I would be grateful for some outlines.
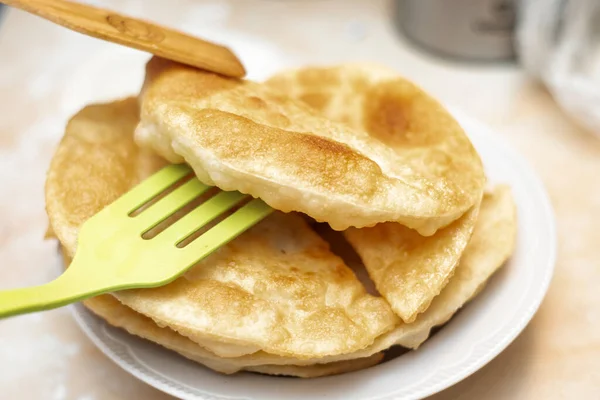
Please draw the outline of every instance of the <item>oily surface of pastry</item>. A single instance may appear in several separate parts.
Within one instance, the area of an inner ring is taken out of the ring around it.
[[[472,236],[451,279],[439,296],[435,297],[430,306],[424,313],[419,315],[417,319],[411,326],[416,334],[406,335],[396,342],[405,347],[416,348],[426,340],[431,329],[446,322],[466,303],[479,293],[494,273],[507,261],[514,250],[517,234],[517,220],[516,207],[509,187],[505,185],[499,185],[484,194],[477,222]]]
[[[451,182],[465,181],[464,171],[474,171],[476,162],[469,158],[470,146],[460,138],[454,143],[447,142],[451,137],[454,141],[460,129],[447,113],[429,97],[412,84],[398,77],[392,71],[372,65],[350,64],[328,68],[309,67],[280,73],[267,81],[267,85],[304,102],[329,119],[342,122],[354,129],[365,131],[372,137],[386,143],[397,155],[399,159],[408,159],[415,162],[415,169],[423,168],[437,171]],[[426,237],[398,223],[389,222],[362,229],[350,228],[343,233],[362,259],[379,292],[386,298],[396,313],[406,322],[413,322],[418,314],[424,311],[448,282],[468,242],[477,218],[480,199],[477,199],[470,210],[449,226],[436,232],[433,236]],[[412,152],[422,154],[421,160],[405,157]]]
[[[417,349],[429,336],[431,329],[445,323],[483,288],[491,276],[507,261],[514,249],[517,232],[516,210],[509,186],[499,185],[484,194],[478,219],[472,236],[455,271],[454,275],[439,296],[435,297],[429,308],[412,323],[400,323],[391,331],[377,338],[371,346],[353,353],[323,358],[319,360],[303,360],[303,362],[330,362],[367,357],[387,349],[394,345],[398,345],[408,348]],[[236,360],[244,361],[245,365],[260,364],[274,364],[282,362],[282,358],[262,352],[239,357]]]
[[[458,220],[429,237],[421,236],[417,232],[396,223],[379,224],[371,228],[351,228],[343,233],[361,258],[378,291],[385,297],[397,315],[407,322],[413,322],[419,313],[426,311],[432,300],[441,292],[452,276],[470,239],[479,211],[479,203]]]
[[[375,343],[367,348],[354,353],[341,356],[323,358],[322,362],[329,362],[368,356],[385,350],[395,345],[416,349],[428,338],[432,329],[445,323],[483,288],[491,276],[507,261],[514,249],[517,232],[516,210],[510,189],[504,185],[499,185],[484,195],[482,202],[480,214],[471,239],[457,268],[454,275],[439,296],[435,297],[427,311],[419,315],[413,323],[400,323],[391,331],[376,339]],[[243,357],[252,358],[255,363],[273,363],[277,360],[271,355],[262,353]]]
[[[160,288],[124,291],[116,294],[120,301],[137,311],[150,316],[159,324],[168,326],[201,344],[207,339],[245,346],[248,352],[261,350],[278,355],[301,358],[314,358],[351,352],[368,346],[378,336],[391,329],[398,320],[384,299],[369,295],[353,273],[340,258],[329,251],[329,246],[298,215],[275,213],[231,242],[204,259],[176,281]],[[228,352],[220,356],[232,356]]]
[[[170,161],[189,163],[201,181],[218,186],[225,190],[237,190],[261,198],[272,207],[282,211],[301,211],[320,221],[326,221],[336,230],[373,225],[380,222],[395,221],[429,235],[458,218],[479,201],[484,181],[481,161],[462,129],[440,105],[411,83],[388,73],[372,76],[373,81],[362,81],[362,87],[354,93],[347,112],[354,113],[364,121],[359,129],[331,121],[299,100],[291,99],[276,89],[275,84],[262,84],[230,79],[156,58],[148,63],[145,85],[141,95],[141,121],[136,132],[136,139],[141,146],[152,149]],[[318,100],[323,103],[340,99],[324,96]],[[367,128],[378,135],[367,134]]]
[[[220,356],[229,357],[263,350],[278,355],[302,358],[314,358],[351,352],[368,346],[380,335],[392,329],[399,320],[384,299],[369,295],[354,274],[299,215],[275,213],[208,257],[171,284],[155,289],[123,291],[115,294],[124,304],[149,317],[162,326],[168,326],[197,342],[203,342]],[[129,189],[139,176],[153,172],[148,166],[161,165],[148,153],[132,153],[132,123],[136,110],[129,101],[88,107],[73,118],[52,163],[46,190],[48,212],[53,230],[71,258],[75,251],[77,229],[84,221],[115,198]],[[60,185],[86,189],[70,191],[69,196],[57,195]],[[82,155],[87,143],[93,143],[86,158]],[[117,110],[130,115],[116,118]],[[211,340],[225,346],[209,346]],[[99,163],[103,168],[88,168]],[[124,121],[130,130],[120,126]],[[119,132],[111,136],[106,132]]]
[[[256,353],[233,358],[222,358],[169,328],[156,325],[152,319],[136,312],[122,304],[112,296],[104,295],[84,301],[85,306],[114,326],[122,328],[133,334],[152,341],[177,352],[214,370],[228,374],[243,370],[306,377],[327,374],[347,372],[376,364],[382,352],[395,344],[410,348],[417,348],[427,339],[432,328],[444,324],[464,305],[478,293],[492,275],[508,258],[513,250],[516,237],[516,211],[508,186],[498,186],[485,194],[482,202],[480,214],[474,233],[455,274],[440,296],[436,297],[426,312],[420,315],[416,321],[410,324],[400,323],[391,331],[376,339],[374,344],[365,349],[343,355],[303,360],[277,356],[260,351]],[[65,255],[67,263],[69,257]]]
[[[161,345],[211,369],[226,374],[231,374],[244,370],[274,375],[281,375],[303,377],[307,378],[339,374],[369,367],[375,365],[383,359],[383,353],[375,353],[367,357],[321,364],[294,365],[291,359],[289,363],[280,365],[258,364],[254,365],[242,359],[218,357],[198,344],[168,328],[156,325],[152,319],[142,315],[123,305],[111,295],[103,295],[84,301],[86,307],[112,325],[124,329],[130,333]]]
[[[107,104],[87,106],[70,120],[66,128],[66,132],[53,157],[47,176],[45,190],[46,208],[50,221],[50,231],[70,250],[75,250],[78,228],[83,222],[119,197],[130,188],[166,164],[164,160],[136,146],[131,133],[138,121],[138,107],[135,98]],[[103,178],[87,180],[88,176],[98,176]]]
[[[85,300],[84,305],[110,324],[161,345],[211,369],[228,374],[243,371],[308,378],[343,373],[377,365],[390,347],[398,345],[416,350],[429,336],[432,328],[446,323],[464,304],[471,300],[512,253],[516,235],[515,207],[508,187],[500,185],[483,194],[484,176],[479,157],[458,125],[440,105],[412,84],[384,68],[362,65],[302,69],[284,72],[263,84],[226,78],[155,58],[149,63],[145,85],[140,98],[89,106],[72,118],[51,164],[46,185],[47,210],[51,224],[47,235],[58,237],[66,264],[76,252],[78,230],[87,219],[168,162],[188,162],[203,182],[256,195],[283,211],[301,210],[308,215],[276,212],[206,258],[170,284],[158,288],[122,291]],[[329,223],[339,233],[312,222],[307,216]]]

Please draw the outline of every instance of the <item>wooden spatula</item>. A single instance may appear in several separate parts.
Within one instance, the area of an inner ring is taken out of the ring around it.
[[[68,269],[55,280],[39,286],[10,290],[0,291],[0,318],[58,307],[96,295],[123,289],[156,287],[169,283],[199,261],[270,214],[274,210],[260,200],[237,192],[220,192],[196,207],[194,201],[212,189],[194,178],[183,182],[193,172],[185,165],[170,165],[151,176],[85,222],[79,231],[77,251]],[[189,212],[154,236],[148,238],[147,233],[183,210]],[[225,215],[225,218],[198,236],[199,230]],[[167,194],[169,188],[176,188]],[[162,195],[161,199],[151,202]]]
[[[86,5],[60,0],[0,0],[0,2],[18,8],[75,31],[94,37],[152,53],[161,57],[232,77],[241,77],[245,76],[245,70],[239,59],[227,48],[192,37],[180,32],[136,19],[124,16],[114,12]]]

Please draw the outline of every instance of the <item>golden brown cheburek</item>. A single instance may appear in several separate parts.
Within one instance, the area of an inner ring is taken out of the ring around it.
[[[330,252],[327,244],[298,215],[275,213],[208,257],[171,284],[155,289],[123,291],[115,294],[122,303],[151,318],[160,326],[168,326],[224,357],[232,357],[263,350],[274,354],[299,358],[314,358],[351,352],[368,346],[380,335],[392,329],[399,321],[385,300],[368,294],[353,273],[339,257]],[[52,162],[46,187],[47,208],[53,230],[70,257],[76,250],[77,231],[83,222],[127,190],[142,177],[151,173],[163,162],[134,146],[132,139],[137,110],[133,99],[117,103],[87,107],[72,119]]]
[[[331,375],[354,371],[375,365],[383,359],[383,353],[375,353],[366,357],[316,364],[294,365],[294,359],[286,360],[286,363],[277,365],[269,364],[255,364],[244,359],[230,358],[224,358],[217,356],[200,345],[181,335],[167,327],[161,327],[155,324],[152,319],[136,312],[120,303],[117,299],[109,295],[103,295],[84,301],[86,307],[112,325],[126,330],[130,333],[161,345],[205,366],[221,373],[230,374],[243,370],[268,374],[294,376],[307,378]]]
[[[367,107],[352,108],[370,125],[357,128],[331,121],[297,99],[291,99],[269,85],[227,78],[155,58],[148,63],[146,80],[141,96],[141,121],[136,132],[137,143],[153,150],[170,161],[189,163],[201,181],[228,190],[238,190],[260,198],[279,211],[301,211],[320,221],[325,221],[338,231],[352,226],[362,227],[395,220],[428,236],[458,218],[479,201],[484,181],[482,166],[477,154],[460,127],[440,105],[415,86],[399,78],[381,77],[383,83],[393,78],[395,85],[373,83],[366,90],[353,93],[352,105],[371,104]],[[407,113],[402,121],[396,120],[398,102]],[[377,137],[366,132],[366,128],[378,133]],[[404,135],[396,135],[397,129],[404,129]],[[403,139],[390,142],[388,136]]]
[[[134,98],[112,103],[87,106],[68,122],[65,133],[53,157],[47,176],[45,188],[46,208],[50,221],[50,230],[70,251],[75,249],[78,229],[83,222],[119,197],[130,188],[166,164],[164,160],[149,152],[139,148],[135,143],[131,133],[139,121],[137,104]]]
[[[83,304],[112,325],[122,328],[133,334],[160,344],[210,368],[223,373],[233,373],[241,370],[306,377],[322,376],[328,374],[347,372],[375,365],[382,357],[381,352],[394,345],[416,348],[426,340],[432,328],[448,321],[454,313],[477,294],[496,270],[503,264],[513,251],[516,234],[516,214],[509,187],[499,186],[484,195],[480,215],[472,239],[467,248],[455,275],[440,296],[435,298],[430,308],[411,324],[400,323],[391,331],[377,338],[371,346],[353,353],[314,359],[298,359],[277,356],[261,351],[256,353],[233,358],[219,357],[199,344],[179,334],[167,327],[159,327],[148,317],[142,315],[125,306],[109,295],[101,296],[86,300]]]
[[[373,138],[385,143],[396,155],[399,160],[406,160],[418,174],[435,174],[445,182],[462,188],[475,185],[465,192],[481,196],[483,177],[479,160],[456,122],[433,100],[414,85],[399,77],[391,71],[377,66],[358,64],[350,64],[332,67],[309,67],[283,72],[268,80],[266,84],[281,92],[306,103],[326,118],[344,123],[353,129],[365,131]],[[470,210],[450,225],[437,231],[435,235],[426,237],[398,223],[386,222],[367,228],[350,228],[343,233],[361,258],[378,290],[388,301],[396,313],[406,322],[413,322],[418,314],[426,310],[435,296],[439,294],[450,279],[469,240],[478,214],[480,198],[476,198]]]
[[[410,229],[396,223],[379,224],[371,228],[351,228],[343,233],[362,260],[378,291],[386,298],[396,314],[406,322],[413,322],[417,316],[428,308],[434,298],[439,295],[450,280],[469,241],[479,213],[479,203],[458,220],[429,237],[422,236]]]
[[[160,344],[217,371],[231,373],[242,370],[307,377],[341,373],[375,365],[381,360],[383,351],[394,345],[416,348],[427,338],[432,327],[443,324],[479,290],[511,253],[516,229],[513,203],[508,188],[500,186],[484,196],[478,218],[478,200],[462,217],[430,237],[424,237],[397,223],[380,224],[368,229],[350,229],[344,233],[368,265],[371,277],[376,277],[382,262],[365,254],[384,253],[383,259],[399,261],[399,279],[411,277],[410,266],[442,252],[438,264],[422,264],[411,281],[418,283],[430,274],[439,276],[441,294],[427,286],[420,295],[418,286],[403,285],[416,296],[405,299],[393,294],[394,284],[385,292],[396,313],[402,316],[395,299],[406,301],[405,310],[431,303],[412,323],[400,322],[384,299],[367,295],[355,276],[299,216],[278,213],[207,259],[175,283],[158,289],[123,292],[86,300],[85,305],[113,325]],[[138,123],[136,102],[130,99],[123,102],[88,107],[74,117],[52,163],[46,190],[51,229],[61,241],[67,258],[75,251],[78,228],[85,220],[164,163],[162,159],[140,149],[133,142],[132,129]],[[367,102],[363,91],[341,99],[338,93],[345,93],[348,77],[373,74],[382,79],[387,73],[343,68],[329,76],[329,101],[325,101],[325,93],[312,93],[313,103],[307,102],[329,118],[336,118],[348,125],[362,113],[347,111]],[[306,84],[287,87],[305,102],[309,97],[300,88],[319,87],[315,82],[323,81],[323,70],[317,74],[311,72]],[[401,155],[405,147],[393,143],[393,137],[378,137],[377,128],[363,126],[359,129]],[[196,88],[180,90],[219,91],[223,87],[211,87],[210,78]],[[151,70],[148,83],[163,76],[160,69]],[[466,246],[476,218],[477,222],[470,243]],[[369,242],[371,236],[383,240]],[[287,102],[275,94],[276,101]]]
[[[465,250],[453,276],[440,295],[434,298],[429,308],[412,323],[400,323],[392,330],[378,337],[371,346],[353,353],[323,358],[319,362],[331,362],[366,357],[388,349],[392,346],[399,345],[407,348],[416,349],[427,340],[432,329],[449,321],[456,312],[477,295],[496,271],[507,261],[514,249],[517,232],[516,210],[509,186],[499,185],[484,194],[478,219],[471,239]],[[249,363],[279,363],[278,357],[262,352],[237,358],[237,360]],[[309,362],[316,360],[303,360]]]
[[[298,215],[275,213],[203,260],[173,283],[156,289],[124,291],[116,294],[120,301],[142,314],[149,315],[160,324],[168,326],[200,344],[212,340],[242,346],[244,354],[261,350],[277,355],[300,358],[314,358],[351,352],[368,346],[378,336],[391,329],[397,320],[385,300],[369,295],[353,273],[340,258],[330,252],[327,244]],[[221,352],[213,347],[217,354],[226,357],[234,354]]]

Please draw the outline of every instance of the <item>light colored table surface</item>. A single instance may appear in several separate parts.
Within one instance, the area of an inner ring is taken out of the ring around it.
[[[516,66],[472,66],[446,63],[418,52],[397,35],[389,20],[388,1],[277,1],[273,0],[229,1],[95,1],[94,2],[231,44],[245,62],[252,78],[262,78],[281,67],[306,63],[332,63],[351,60],[369,60],[387,64],[412,79],[446,103],[453,104],[490,125],[527,158],[546,184],[558,218],[559,252],[556,274],[545,302],[531,324],[509,348],[482,370],[434,398],[439,399],[463,399],[600,398],[600,235],[597,229],[600,218],[600,140],[571,123],[543,88],[526,78]],[[0,26],[0,288],[43,283],[57,274],[55,244],[41,240],[47,225],[44,209],[43,186],[48,163],[68,117],[89,101],[104,100],[134,92],[140,84],[145,55],[75,34],[18,11],[10,10]],[[169,398],[120,370],[101,354],[80,331],[65,308],[54,311],[0,321],[0,397],[8,399],[68,399],[91,400],[144,398],[152,400]]]

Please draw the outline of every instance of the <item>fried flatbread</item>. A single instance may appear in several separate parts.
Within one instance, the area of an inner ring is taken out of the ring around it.
[[[298,215],[275,213],[228,244],[217,250],[171,284],[153,289],[123,291],[115,294],[120,301],[142,314],[150,316],[158,323],[169,327],[199,343],[204,343],[207,339],[242,346],[247,353],[260,350],[283,356],[301,358],[314,358],[351,352],[368,346],[379,336],[392,328],[397,319],[384,299],[369,295],[353,273],[339,257],[330,252],[328,245]],[[219,356],[228,357],[236,354],[224,353],[213,347]]]
[[[203,345],[220,356],[231,357],[263,350],[276,355],[300,358],[315,358],[352,352],[369,346],[376,338],[394,327],[399,321],[385,300],[367,293],[354,274],[339,257],[330,252],[327,243],[318,236],[300,216],[277,212],[214,253],[171,284],[159,288],[118,292],[114,295],[124,304],[151,318],[160,326],[167,326]],[[83,222],[127,190],[142,177],[153,172],[163,162],[133,145],[132,137],[137,112],[133,99],[123,102],[87,107],[72,119],[51,165],[46,188],[48,213],[53,230],[70,257],[76,250],[77,231]]]
[[[115,293],[120,301],[109,295],[86,300],[85,305],[113,325],[162,345],[217,371],[228,373],[244,370],[279,375],[310,377],[341,373],[376,365],[383,356],[381,352],[396,344],[415,349],[428,338],[431,328],[444,323],[483,287],[488,278],[509,256],[513,249],[516,232],[515,212],[509,188],[501,186],[484,196],[473,235],[452,278],[427,309],[411,323],[400,322],[384,299],[368,295],[351,271],[312,230],[300,216],[277,213],[215,253],[172,284],[159,288]],[[51,223],[50,231],[57,236],[65,250],[66,260],[75,253],[78,227],[87,219],[165,163],[162,159],[136,147],[131,132],[138,121],[136,101],[129,99],[121,102],[87,107],[71,120],[51,166],[46,186],[47,208]],[[465,219],[478,217],[476,200],[470,211],[433,237],[419,239],[437,241],[453,229],[468,240]],[[393,222],[393,236],[398,238],[397,228],[421,237],[421,235]],[[455,240],[435,249],[457,249]],[[396,253],[388,257],[399,259]]]
[[[399,160],[408,160],[414,170],[424,173],[432,171],[451,186],[461,187],[477,182],[472,191],[482,190],[483,176],[479,161],[457,123],[433,100],[420,90],[388,69],[366,64],[350,64],[332,67],[311,67],[281,72],[266,83],[279,91],[304,102],[329,119],[345,123],[353,129],[365,131],[373,138],[383,142],[396,153]],[[427,237],[398,223],[389,222],[362,229],[350,228],[343,233],[360,256],[378,290],[388,301],[396,313],[406,322],[413,322],[418,314],[426,310],[435,296],[439,294],[450,279],[470,237],[477,218],[480,199],[477,199],[469,211],[449,226]]]
[[[222,358],[198,344],[168,328],[156,325],[151,319],[140,314],[123,305],[109,295],[100,296],[84,301],[85,306],[114,326],[122,328],[135,335],[148,339],[217,371],[230,374],[242,370],[248,370],[272,374],[280,374],[298,376],[317,376],[333,369],[340,373],[376,364],[382,352],[395,345],[416,349],[427,339],[432,328],[446,323],[453,315],[479,292],[493,274],[508,258],[513,251],[516,235],[516,212],[509,188],[505,186],[498,186],[484,196],[478,221],[472,238],[456,271],[455,275],[440,296],[436,297],[427,311],[418,317],[417,321],[410,324],[400,323],[391,331],[376,339],[374,344],[357,352],[314,359],[298,359],[273,355],[260,351],[252,354],[234,358]],[[64,256],[68,264],[68,255]]]
[[[417,316],[428,308],[435,296],[439,295],[450,280],[470,238],[479,212],[479,204],[458,220],[430,237],[421,236],[417,232],[396,223],[383,223],[371,228],[349,229],[343,233],[361,258],[378,291],[386,298],[394,311],[405,322],[413,322]]]
[[[454,275],[439,296],[434,299],[429,308],[412,323],[400,323],[391,331],[377,338],[373,345],[353,353],[317,359],[300,360],[304,363],[321,362],[333,362],[367,357],[385,350],[395,345],[416,349],[428,338],[432,329],[445,323],[461,308],[478,294],[495,272],[507,261],[514,249],[517,232],[516,210],[509,186],[499,185],[484,194],[478,219],[472,236],[455,271]],[[261,352],[237,358],[245,361],[245,365],[287,363],[286,359]]]
[[[458,218],[479,201],[484,181],[483,170],[479,157],[459,125],[439,104],[411,83],[395,76],[377,76],[352,93],[349,113],[354,113],[364,120],[365,126],[358,129],[331,121],[302,102],[276,90],[274,81],[267,85],[226,78],[154,57],[148,64],[145,84],[141,96],[141,121],[136,131],[136,139],[142,147],[150,148],[173,163],[187,161],[203,183],[220,186],[223,190],[238,190],[260,198],[279,211],[301,211],[320,221],[326,221],[336,230],[373,225],[380,222],[395,221],[429,235]],[[377,136],[367,133],[367,129],[377,132]],[[335,98],[321,98],[323,103]]]
[[[383,357],[383,353],[375,353],[367,357],[321,364],[293,365],[293,359],[288,364],[278,365],[248,365],[245,359],[222,358],[215,355],[198,344],[166,327],[159,327],[149,318],[142,315],[123,305],[110,295],[103,295],[83,301],[86,307],[112,325],[126,330],[130,333],[161,345],[211,369],[226,374],[232,374],[243,370],[257,372],[272,375],[282,375],[309,378],[338,374],[353,371],[370,367],[379,363]]]

